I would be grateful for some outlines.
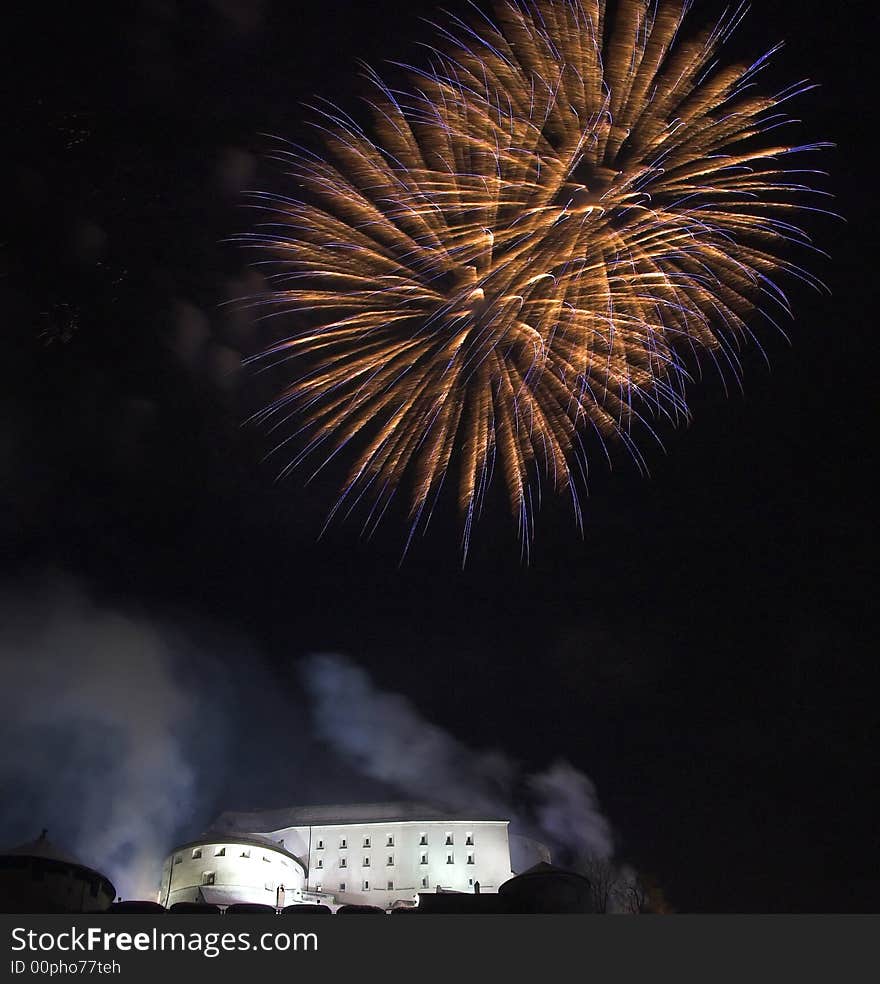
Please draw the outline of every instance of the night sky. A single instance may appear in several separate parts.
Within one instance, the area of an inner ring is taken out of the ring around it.
[[[300,473],[281,482],[266,433],[243,423],[271,394],[271,381],[236,366],[270,339],[264,327],[227,302],[257,287],[247,253],[226,241],[257,221],[242,194],[251,188],[286,190],[265,133],[315,143],[303,104],[322,94],[357,112],[357,59],[416,58],[425,2],[319,3],[139,0],[83,22],[78,7],[13,14],[15,95],[4,119],[14,171],[6,193],[12,225],[2,236],[0,438],[0,554],[5,587],[60,571],[104,604],[178,613],[247,637],[283,687],[296,687],[284,668],[311,650],[346,652],[385,689],[407,695],[425,716],[475,748],[498,747],[530,768],[562,754],[594,780],[623,857],[653,875],[679,911],[869,911],[878,908],[880,847],[871,796],[876,784],[878,671],[869,647],[875,620],[873,509],[876,282],[876,158],[866,144],[876,99],[866,84],[876,29],[849,9],[791,0],[757,1],[732,47],[756,53],[786,39],[768,78],[781,85],[807,76],[822,85],[789,107],[809,138],[839,145],[811,163],[832,172],[825,184],[846,222],[818,216],[808,222],[817,244],[831,256],[809,261],[830,295],[791,283],[790,343],[767,328],[760,335],[771,369],[757,349],[744,352],[744,392],[725,392],[711,372],[690,391],[695,421],[679,431],[662,430],[665,451],[643,440],[649,478],[619,457],[611,472],[596,447],[582,539],[565,500],[544,500],[529,563],[524,565],[503,496],[491,497],[462,572],[455,514],[441,510],[401,563],[404,529],[393,518],[366,542],[356,521],[339,523],[318,538],[333,489],[329,478],[306,486]],[[278,800],[295,802],[296,792],[279,787]],[[228,653],[213,670],[228,673]]]

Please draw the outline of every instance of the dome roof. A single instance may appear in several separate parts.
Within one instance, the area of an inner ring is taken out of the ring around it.
[[[46,859],[81,867],[88,867],[75,857],[64,852],[47,839],[47,829],[44,828],[38,838],[1,852],[5,856],[16,855]]]
[[[513,877],[500,887],[498,891],[503,892],[506,887],[514,887],[514,883],[519,884],[531,880],[546,878],[552,878],[576,884],[590,885],[589,879],[585,876],[544,861],[540,861],[531,867]]]
[[[575,872],[559,868],[546,862],[540,862],[499,886],[498,893],[516,912],[541,913],[588,912],[595,911],[589,879]]]

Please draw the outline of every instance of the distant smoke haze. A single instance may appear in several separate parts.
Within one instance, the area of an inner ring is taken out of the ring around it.
[[[49,827],[49,840],[75,854],[82,862],[107,873],[125,895],[152,896],[158,876],[156,865],[175,830],[192,816],[198,794],[195,769],[187,738],[188,700],[176,680],[170,643],[153,624],[95,607],[81,592],[65,582],[53,582],[40,600],[8,594],[0,604],[0,654],[3,677],[0,699],[2,746],[3,830],[36,838],[41,827]]]
[[[592,780],[561,759],[544,771],[530,775],[506,755],[497,751],[474,751],[441,728],[425,720],[409,699],[378,689],[362,669],[341,655],[317,654],[302,662],[303,680],[310,695],[316,730],[335,750],[365,774],[397,789],[407,797],[425,799],[451,809],[510,817],[522,833],[532,833],[569,859],[608,858],[614,853],[611,825],[600,809]]]

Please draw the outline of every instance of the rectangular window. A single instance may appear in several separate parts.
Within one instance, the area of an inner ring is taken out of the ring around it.
[[[341,892],[345,892],[346,890],[346,884],[344,881],[339,883],[339,891]]]
[[[453,837],[452,833],[448,832],[446,833],[445,844],[447,847],[453,845]]]
[[[363,838],[363,847],[366,848],[370,848],[371,846],[371,841],[369,836]]]
[[[316,863],[316,867],[319,869],[323,868],[323,859],[318,859]]]
[[[423,864],[428,864],[428,856],[427,852],[423,852],[421,855],[420,859],[420,863]]]
[[[394,886],[394,885],[393,881],[388,880],[390,881],[387,881],[387,890],[393,890]]]
[[[347,847],[347,841],[345,837],[342,837],[340,840],[339,847],[343,849]]]
[[[340,868],[346,868],[347,866],[347,861],[345,857],[341,857],[339,864]]]
[[[214,851],[214,856],[225,856],[226,851],[225,847],[216,847]]]
[[[393,866],[394,864],[394,859],[393,855],[388,855],[387,860],[387,865],[389,866]]]
[[[470,852],[467,856],[467,864],[471,864],[471,865],[475,863],[474,857],[474,853]]]
[[[263,858],[262,858],[264,862],[271,863],[271,859],[268,857],[264,855]]]
[[[468,880],[468,884],[471,888],[472,887],[474,883],[474,879],[473,878],[469,878]]]
[[[427,837],[426,833],[421,833],[419,843],[420,846],[425,846],[428,844]]]
[[[364,891],[368,891],[370,887],[369,882],[368,880],[364,880],[363,883],[363,889]]]
[[[424,888],[428,888],[428,878],[424,876],[421,880],[421,887]]]
[[[250,858],[250,849],[245,849],[241,851],[241,857],[244,858]]]
[[[389,834],[386,839],[386,846],[391,847],[395,846],[394,845],[394,839],[393,835]]]
[[[322,839],[317,840],[316,849],[321,851],[324,847],[324,843]]]
[[[199,848],[197,848],[192,851],[192,859],[196,859],[201,858],[202,854],[202,850]]]
[[[369,856],[365,856],[363,860],[363,866],[370,866],[370,858]]]
[[[316,884],[315,890],[317,893],[321,893],[323,891],[323,887],[321,883],[317,883],[319,884]]]
[[[182,863],[182,855],[176,855],[174,859],[174,864],[178,864]]]
[[[448,853],[446,863],[449,864],[453,864],[454,862],[454,858],[452,853]]]
[[[474,842],[472,833],[468,833],[466,836],[466,840],[465,842],[466,846],[473,846]]]
[[[212,870],[208,872],[203,872],[202,875],[201,884],[205,886],[214,885],[215,883],[215,874]]]

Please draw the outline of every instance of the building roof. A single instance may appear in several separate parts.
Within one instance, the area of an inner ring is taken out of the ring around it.
[[[293,827],[415,821],[451,821],[484,820],[500,822],[508,822],[507,817],[478,815],[443,809],[423,802],[396,801],[394,802],[300,806],[249,812],[226,811],[214,822],[217,828],[230,831],[279,830],[289,827]]]
[[[15,856],[35,858],[77,868],[91,876],[95,876],[104,880],[115,896],[115,888],[109,878],[101,872],[86,865],[74,856],[62,850],[51,842],[47,836],[45,827],[37,838],[1,852],[0,856]]]
[[[570,879],[589,882],[589,878],[586,876],[577,872],[566,869],[544,861],[541,861],[515,876],[515,878],[522,878],[540,876],[549,876],[570,878]]]
[[[48,840],[46,828],[44,828],[39,836],[33,840],[1,852],[4,856],[15,855],[33,857],[57,861],[62,863],[86,867],[79,860],[63,851]]]
[[[565,882],[578,886],[588,891],[591,884],[589,878],[579,873],[558,867],[550,863],[541,861],[524,871],[516,875],[500,886],[498,892],[503,895],[519,891],[522,886],[531,882],[551,879],[560,882]]]

